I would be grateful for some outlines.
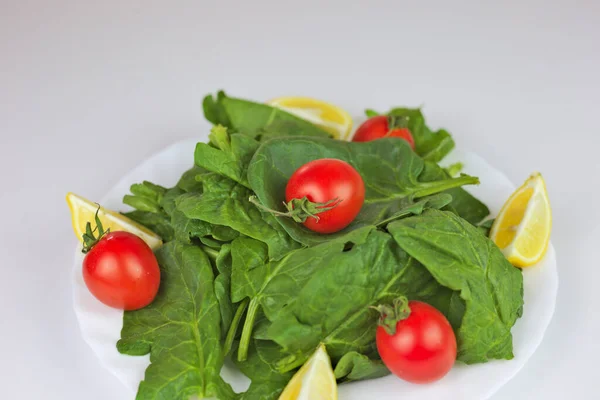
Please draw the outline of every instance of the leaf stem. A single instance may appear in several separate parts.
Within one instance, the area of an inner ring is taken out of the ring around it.
[[[293,370],[301,366],[308,360],[309,356],[302,355],[301,357],[293,356],[287,357],[277,362],[276,369],[282,374]]]
[[[247,315],[245,320],[240,341],[238,352],[238,361],[242,362],[246,360],[250,343],[252,333],[259,306],[258,298],[253,297],[249,304]]]
[[[216,261],[217,258],[219,253],[218,251],[210,247],[203,244],[200,244],[199,247],[204,251],[211,261]]]
[[[224,356],[228,355],[231,350],[237,331],[241,318],[247,307],[249,302],[249,298],[245,298],[239,305],[237,309],[228,331],[224,344],[223,351],[224,349]]]
[[[413,195],[414,198],[418,198],[427,196],[441,192],[450,189],[462,186],[467,185],[475,184],[476,185],[480,183],[479,178],[467,175],[461,175],[460,177],[448,179],[440,181],[426,182],[419,182],[419,189],[414,192]]]

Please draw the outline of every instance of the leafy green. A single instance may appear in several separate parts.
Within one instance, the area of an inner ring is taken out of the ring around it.
[[[450,177],[454,177],[459,175],[459,173],[463,170],[464,166],[465,165],[461,162],[457,162],[452,164],[445,168],[444,168],[446,172]]]
[[[203,106],[206,118],[214,124],[219,124],[231,129],[235,132],[239,132],[254,138],[266,138],[278,136],[304,136],[329,137],[328,133],[309,122],[280,109],[261,103],[229,97],[220,91],[216,98],[209,95],[204,98]]]
[[[205,398],[252,400],[276,400],[294,372],[311,355],[319,343],[324,343],[333,362],[335,376],[340,383],[379,377],[389,373],[378,356],[375,341],[376,322],[379,316],[372,307],[390,302],[401,296],[430,303],[445,315],[457,334],[460,360],[470,363],[513,357],[511,329],[523,308],[523,285],[521,271],[512,267],[486,235],[489,231],[488,208],[461,187],[479,180],[465,175],[450,177],[459,172],[458,164],[445,170],[437,164],[455,145],[447,130],[431,131],[419,109],[394,108],[387,115],[411,130],[416,142],[416,153],[402,140],[393,137],[365,143],[350,143],[329,139],[327,133],[300,118],[268,105],[229,97],[223,92],[205,98],[202,105],[207,119],[214,124],[209,143],[197,143],[193,167],[185,172],[175,186],[170,189],[148,182],[133,185],[123,201],[137,209],[126,215],[158,233],[166,244],[156,252],[162,280],[158,296],[148,308],[125,313],[118,351],[132,355],[150,354],[151,363],[138,390],[137,400]],[[282,210],[286,183],[297,167],[318,158],[337,158],[351,163],[363,177],[366,191],[365,203],[354,223],[336,234],[320,235],[287,218],[279,218],[262,209]],[[219,374],[228,354],[252,382],[247,392],[237,395]],[[378,115],[369,109],[368,116]]]
[[[451,211],[473,224],[478,224],[489,215],[489,210],[486,205],[462,188],[453,188],[444,192],[452,196],[452,202],[448,205],[447,210]],[[446,171],[435,163],[425,163],[424,170],[420,177],[424,181],[437,181],[441,179],[447,179],[449,176]]]
[[[293,375],[293,373],[281,373],[273,367],[274,363],[280,356],[280,348],[274,342],[259,340],[253,340],[248,353],[248,358],[242,362],[235,360],[236,364],[240,369],[252,382],[248,390],[240,396],[239,400],[276,400],[286,385]]]
[[[394,108],[386,114],[390,117],[406,119],[405,123],[412,135],[415,142],[415,150],[424,160],[438,162],[451,152],[455,145],[454,141],[449,132],[443,129],[436,131],[432,131],[426,124],[425,119],[420,109],[402,108]],[[380,114],[372,110],[366,110],[366,116],[372,117]]]
[[[491,359],[513,359],[511,327],[522,314],[523,308],[523,280],[521,271],[510,264],[496,245],[465,220],[452,213],[436,210],[428,210],[421,215],[407,218],[390,224],[388,229],[400,246],[425,266],[440,284],[453,290],[458,291],[466,306],[461,326],[458,330],[458,359],[467,363],[485,362]]]
[[[169,199],[169,190],[163,187],[147,181],[131,185],[130,190],[132,194],[124,196],[123,202],[138,210],[130,211],[122,214],[138,223],[143,225],[158,234],[165,242],[173,239],[175,235],[173,227],[171,226],[169,213],[166,212],[162,205]]]
[[[145,211],[149,212],[158,213],[161,211],[161,201],[167,189],[163,187],[144,180],[144,183],[133,184],[130,188],[132,195],[125,195],[122,202],[141,211]]]
[[[226,226],[242,234],[260,240],[268,245],[270,258],[279,259],[291,250],[299,247],[274,220],[273,216],[265,215],[248,200],[252,193],[249,189],[221,175],[206,175],[203,181],[204,185],[204,194],[192,193],[184,194],[177,199],[177,210],[182,212],[187,218],[204,221],[208,223]]]
[[[479,224],[477,226],[480,231],[484,236],[489,237],[489,235],[495,219],[487,219]]]
[[[222,125],[228,127],[230,126],[229,118],[226,111],[223,106],[223,100],[227,97],[224,91],[220,90],[214,98],[211,94],[205,96],[203,100],[203,109],[205,118],[210,122],[216,125]]]
[[[210,144],[198,143],[195,152],[195,161],[196,165],[210,171],[218,173],[231,179],[249,188],[246,175],[247,166],[259,145],[255,140],[247,136],[240,134],[229,135],[226,128],[220,125],[216,125],[212,130],[210,136]]]
[[[123,329],[117,347],[121,353],[131,355],[142,355],[150,353],[150,364],[138,389],[137,400],[186,400],[193,395],[203,398],[215,397],[226,400],[234,398],[233,389],[219,377],[224,358],[219,341],[221,320],[218,303],[213,287],[213,270],[206,255],[197,247],[174,242],[169,242],[157,251],[156,255],[161,267],[161,285],[158,295],[152,304],[142,310],[124,312]]]
[[[123,215],[153,231],[161,237],[164,242],[172,240],[175,234],[168,215],[161,213],[157,213],[145,211],[134,210],[134,211],[123,213]]]
[[[374,360],[362,354],[355,352],[349,352],[344,354],[337,364],[334,370],[334,374],[337,380],[348,381],[354,381],[378,378],[391,374],[390,372],[381,360]]]
[[[311,231],[291,219],[278,217],[278,221],[293,239],[305,245],[310,246],[341,236],[359,227],[378,224],[414,203],[415,199],[421,198],[463,185],[478,183],[477,178],[466,176],[451,178],[444,175],[437,180],[420,178],[426,166],[422,159],[415,154],[404,140],[390,138],[361,143],[345,142],[329,139],[293,137],[295,138],[273,139],[263,144],[255,154],[248,168],[248,179],[252,188],[263,205],[270,209],[281,210],[288,178],[302,165],[313,160],[323,158],[334,158],[343,160],[351,164],[359,173],[363,179],[366,191],[364,203],[360,213],[348,227],[338,233],[324,236]]]
[[[185,172],[177,183],[176,188],[177,188],[184,192],[202,192],[202,186],[201,177],[208,172],[203,168],[194,165],[194,166]]]
[[[304,362],[319,343],[324,343],[333,361],[338,362],[347,352],[358,352],[370,358],[376,357],[375,336],[378,314],[371,306],[388,303],[401,295],[414,299],[427,299],[438,295],[441,287],[428,271],[400,248],[389,234],[380,231],[363,228],[348,235],[363,234],[358,238],[352,238],[353,247],[338,245],[328,249],[329,243],[298,251],[302,256],[303,263],[302,272],[297,272],[301,267],[292,268],[293,274],[287,274],[270,284],[269,291],[277,295],[275,307],[281,309],[276,313],[272,313],[269,298],[261,300],[270,307],[263,307],[272,324],[268,329],[268,338],[278,343],[290,355],[277,364],[281,370],[288,370]],[[295,276],[304,272],[311,275],[300,286]],[[234,272],[236,266],[234,253]]]

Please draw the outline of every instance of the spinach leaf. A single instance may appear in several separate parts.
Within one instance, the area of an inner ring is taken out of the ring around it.
[[[287,304],[294,301],[297,295],[307,280],[311,279],[318,269],[328,265],[332,262],[331,258],[343,250],[348,243],[360,243],[364,242],[368,234],[374,227],[367,227],[353,231],[347,235],[313,247],[297,250],[289,253],[279,261],[267,262],[267,255],[265,245],[249,238],[241,237],[232,242],[232,300],[236,302],[246,298],[250,298],[247,317],[244,324],[238,357],[243,360],[248,347],[258,312],[261,308],[267,318],[271,320],[275,318],[278,312]],[[312,348],[316,348],[318,341]]]
[[[443,129],[434,132],[426,125],[424,117],[420,109],[400,108],[394,108],[387,113],[388,118],[402,119],[404,124],[410,131],[415,142],[415,151],[424,159],[428,161],[439,162],[456,146],[449,132]],[[368,108],[364,113],[370,118],[381,114]]]
[[[379,378],[390,374],[390,372],[381,360],[379,359],[374,360],[362,354],[355,352],[349,352],[344,354],[335,367],[334,374],[337,380],[345,382]]]
[[[448,205],[447,210],[453,212],[471,223],[475,225],[479,223],[489,215],[489,210],[487,206],[475,197],[462,188],[453,188],[444,192],[452,196],[452,202]],[[445,170],[435,163],[425,163],[424,170],[420,177],[424,181],[436,181],[450,177]]]
[[[290,355],[278,362],[278,368],[285,371],[302,364],[310,355],[319,343],[324,343],[334,363],[350,352],[358,352],[370,358],[376,358],[375,334],[377,325],[378,313],[370,307],[389,302],[401,295],[414,299],[422,300],[437,296],[441,287],[426,269],[400,248],[389,234],[372,229],[366,238],[354,240],[351,248],[339,246],[327,249],[325,244],[296,252],[303,255],[304,265],[300,264],[301,260],[295,262],[294,275],[298,269],[305,270],[307,264],[315,262],[319,265],[311,268],[309,277],[298,288],[286,283],[295,279],[287,273],[271,285],[270,291],[278,295],[275,299],[280,312],[273,314],[264,306],[266,316],[272,320],[268,330],[268,338],[278,343]],[[321,260],[314,260],[315,255],[305,254],[311,250],[320,255]],[[234,271],[236,266],[234,254]]]
[[[123,213],[123,215],[144,226],[157,234],[162,238],[163,242],[167,242],[173,239],[175,234],[170,222],[169,216],[163,213],[157,213],[145,211],[134,210],[134,211]]]
[[[247,136],[240,134],[229,135],[225,127],[218,125],[211,130],[210,139],[210,144],[202,143],[198,143],[195,152],[195,161],[196,165],[205,169],[225,176],[249,188],[246,175],[247,166],[259,145],[255,140]]]
[[[424,197],[467,184],[479,183],[477,178],[466,176],[451,178],[444,176],[437,180],[428,179],[427,181],[421,179],[425,164],[422,159],[415,154],[404,140],[391,138],[362,143],[343,142],[329,139],[292,137],[294,138],[274,139],[263,144],[254,155],[248,170],[248,179],[252,188],[263,205],[274,210],[283,210],[282,204],[288,179],[302,165],[313,160],[323,158],[336,158],[350,163],[362,175],[366,191],[364,204],[359,214],[349,226],[336,234],[322,235],[311,231],[289,218],[276,219],[294,240],[308,246],[314,245],[341,236],[359,227],[378,224],[404,209],[413,205],[415,199]]]
[[[222,125],[228,127],[230,126],[229,118],[226,111],[223,106],[223,101],[227,96],[224,91],[220,90],[214,98],[211,94],[205,96],[203,100],[203,109],[205,118],[212,123],[216,125]]]
[[[163,207],[163,204],[170,191],[163,187],[144,180],[143,183],[134,184],[130,186],[131,195],[125,195],[123,199],[124,203],[132,207],[138,209],[130,212],[122,213],[127,217],[151,230],[160,236],[164,242],[172,240],[175,235],[174,231],[170,224],[170,217]]]
[[[395,108],[388,112],[388,116],[395,118],[405,118],[407,122],[407,126],[413,136],[415,143],[415,150],[424,160],[438,162],[442,160],[456,146],[449,132],[443,129],[434,132],[426,125],[424,117],[420,109],[400,108]]]
[[[307,121],[280,109],[261,103],[229,97],[222,92],[219,92],[216,99],[209,95],[204,100],[203,105],[206,118],[214,124],[219,124],[238,132],[254,138],[281,136],[305,136],[330,137],[327,132]]]
[[[179,189],[184,192],[201,192],[202,190],[201,176],[209,172],[202,168],[197,166],[193,166],[193,167],[186,171],[179,180],[176,186]]]
[[[279,259],[292,250],[299,247],[298,243],[291,239],[283,229],[274,221],[274,217],[259,210],[248,200],[252,193],[250,190],[232,180],[218,174],[203,175],[204,190],[203,194],[193,193],[184,194],[176,200],[177,210],[181,211],[187,218],[204,221],[211,224],[222,225],[230,228],[242,234],[259,240],[267,244],[270,258]]]
[[[279,373],[273,366],[275,361],[279,359],[281,349],[274,342],[259,340],[253,340],[248,353],[248,358],[242,362],[234,360],[236,364],[245,375],[251,379],[251,384],[248,390],[244,393],[240,395],[239,400],[276,400],[287,384],[293,375],[293,373]]]
[[[158,213],[161,211],[161,201],[167,189],[163,187],[144,180],[144,182],[131,185],[130,190],[133,195],[125,195],[122,202],[141,211],[145,211],[149,212]]]
[[[222,380],[220,373],[224,358],[219,341],[221,318],[217,299],[213,287],[213,270],[206,255],[198,247],[182,244],[174,241],[166,244],[155,253],[161,267],[161,285],[158,295],[152,304],[141,310],[124,312],[122,335],[117,345],[119,352],[130,355],[144,355],[150,353],[151,364],[146,371],[144,380],[140,384],[136,400],[185,400],[194,395],[201,398],[214,397],[221,399],[233,399],[235,395],[231,387]]]
[[[523,308],[523,279],[521,271],[510,264],[496,245],[466,221],[452,213],[436,210],[428,210],[421,215],[408,218],[388,224],[388,230],[401,247],[425,266],[440,284],[458,292],[466,305],[461,325],[457,332],[458,348],[458,359],[467,363],[485,362],[491,359],[513,359],[511,327],[522,314]]]
[[[495,219],[491,218],[493,219],[488,219],[482,222],[478,225],[477,226],[480,231],[484,236],[489,237],[489,235]]]

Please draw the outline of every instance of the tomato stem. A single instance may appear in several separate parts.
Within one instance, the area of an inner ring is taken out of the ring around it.
[[[110,228],[105,231],[101,221],[99,217],[99,213],[101,206],[97,203],[96,203],[98,207],[95,214],[95,220],[96,228],[92,229],[91,221],[86,223],[86,232],[82,236],[83,243],[83,247],[82,252],[86,254],[101,240],[104,235],[110,232]],[[98,233],[98,237],[95,236],[96,231]]]
[[[311,217],[319,221],[319,217],[318,214],[332,209],[339,205],[342,200],[335,198],[326,202],[322,203],[311,202],[306,196],[301,199],[293,199],[288,202],[283,202],[283,203],[288,212],[283,212],[271,209],[263,205],[256,196],[251,196],[248,200],[260,209],[279,217],[289,217],[301,224]]]
[[[402,296],[393,300],[393,305],[384,304],[372,308],[378,311],[380,314],[378,325],[383,327],[386,332],[390,335],[394,335],[396,331],[396,327],[398,322],[407,318],[410,316],[411,311],[407,297]]]

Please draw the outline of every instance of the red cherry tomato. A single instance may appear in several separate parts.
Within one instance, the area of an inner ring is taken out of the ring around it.
[[[411,313],[407,318],[397,322],[395,334],[389,334],[383,326],[378,326],[376,334],[376,342],[379,354],[384,363],[390,371],[402,379],[414,383],[429,383],[440,379],[447,374],[454,364],[457,353],[457,347],[455,335],[450,324],[443,314],[433,307],[425,303],[411,300],[408,304]]]
[[[414,139],[409,129],[405,127],[393,128],[390,129],[388,116],[380,115],[371,118],[366,121],[358,128],[353,137],[352,141],[357,142],[363,142],[370,141],[386,137],[396,137],[401,138],[407,141],[413,150],[415,149]]]
[[[351,223],[359,213],[364,201],[365,189],[363,180],[359,173],[349,164],[341,160],[335,159],[320,159],[307,163],[296,170],[289,180],[286,187],[286,200],[299,199],[306,197],[310,201],[316,203],[325,203],[337,199],[335,203],[328,205],[335,207],[317,214],[318,218],[308,217],[304,223],[307,228],[318,233],[331,233],[339,231]]]
[[[118,231],[106,233],[91,249],[86,255],[83,262],[83,278],[90,292],[103,303],[111,307],[127,310],[133,310],[143,308],[153,301],[157,293],[160,283],[160,272],[158,263],[151,249],[142,239],[135,235],[127,232]]]

